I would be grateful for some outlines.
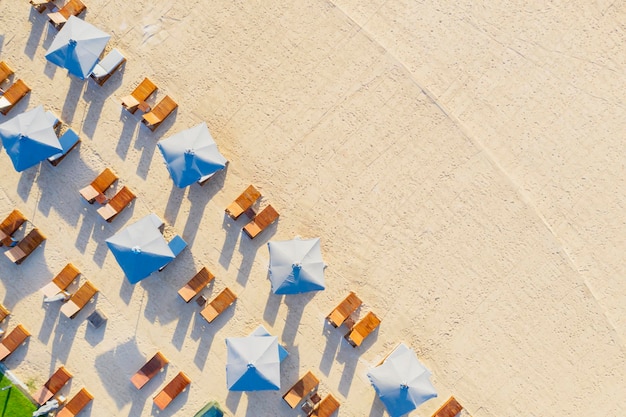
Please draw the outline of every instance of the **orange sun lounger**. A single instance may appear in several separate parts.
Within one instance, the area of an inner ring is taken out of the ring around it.
[[[232,218],[236,220],[238,217],[252,207],[255,203],[261,196],[261,194],[253,185],[249,185],[243,193],[225,209],[225,212]]]
[[[0,83],[2,83],[10,77],[14,73],[13,69],[11,69],[5,61],[0,61]]]
[[[319,404],[309,415],[315,417],[329,417],[339,409],[340,405],[339,401],[329,392],[322,400]]]
[[[101,217],[108,222],[110,222],[133,201],[136,197],[134,193],[125,185],[105,206],[101,207],[97,210]]]
[[[244,232],[252,239],[254,238],[264,230],[275,221],[279,218],[279,213],[270,205],[269,205],[253,218],[253,220],[244,227]]]
[[[151,80],[146,77],[131,93],[131,94],[122,98],[121,101],[122,106],[133,115],[139,107],[144,112],[149,110],[149,106],[145,102],[158,88]]]
[[[166,95],[151,111],[143,115],[142,122],[145,125],[153,132],[179,105],[170,97]]]
[[[0,323],[7,317],[10,315],[10,311],[5,307],[1,304],[0,305]]]
[[[20,79],[19,79],[9,87],[0,98],[0,111],[3,115],[7,115],[10,110],[23,98],[32,90]]]
[[[381,321],[374,313],[370,311],[360,320],[355,325],[345,336],[345,338],[353,347],[357,347],[361,345],[364,339],[371,333],[380,325]]]
[[[183,372],[179,372],[153,399],[154,402],[160,410],[164,410],[180,393],[182,393],[191,382],[191,381]]]
[[[43,405],[62,389],[72,377],[72,374],[68,371],[62,366],[49,378],[42,388],[37,391],[33,396],[35,400],[39,405]]]
[[[109,168],[105,168],[91,183],[91,184],[81,189],[80,194],[85,200],[91,204],[95,201],[103,202],[107,200],[104,194],[118,179],[117,175]]]
[[[198,273],[183,287],[177,292],[187,303],[191,301],[198,293],[210,283],[215,277],[206,267],[202,267]]]
[[[12,353],[21,345],[23,344],[30,335],[30,333],[19,323],[10,333],[6,335],[0,343],[0,361],[4,360]]]
[[[327,321],[335,328],[339,327],[352,313],[358,309],[362,302],[354,292],[350,292],[348,296],[326,317]]]
[[[6,245],[10,245],[12,242],[11,236],[18,230],[27,219],[19,210],[15,209],[0,223],[0,246]]]
[[[206,319],[210,323],[216,318],[234,302],[238,298],[229,288],[225,288],[222,292],[211,301],[200,313],[202,317]]]
[[[157,375],[169,362],[169,361],[161,352],[157,352],[154,356],[135,373],[131,378],[131,382],[137,389],[141,389],[144,385]]]
[[[292,386],[283,396],[283,398],[292,409],[296,407],[304,397],[314,390],[319,384],[319,379],[310,371],[309,371]]]
[[[88,281],[86,281],[70,298],[61,308],[61,312],[66,316],[72,319],[78,314],[93,297],[99,290]]]
[[[56,417],[75,417],[93,400],[93,396],[83,387],[56,415]]]
[[[434,417],[455,417],[463,410],[463,406],[452,396],[431,416]]]
[[[38,246],[46,240],[46,237],[36,228],[34,228],[14,247],[5,252],[5,256],[6,256],[13,262],[17,264],[21,264]]]
[[[55,277],[52,281],[42,288],[41,289],[45,297],[52,297],[64,290],[80,275],[80,271],[71,263],[68,263]]]
[[[60,29],[67,21],[71,16],[77,17],[86,10],[86,6],[79,0],[69,0],[63,7],[56,12],[48,13],[48,17],[50,22],[55,28]]]

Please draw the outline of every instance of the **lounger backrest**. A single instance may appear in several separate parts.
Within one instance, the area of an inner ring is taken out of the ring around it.
[[[378,327],[381,321],[374,313],[370,311],[369,313],[354,326],[353,331],[357,332],[364,337],[368,335]]]
[[[269,204],[265,209],[254,218],[254,222],[257,224],[259,228],[264,229],[272,223],[279,217],[279,213]]]
[[[82,388],[66,405],[63,410],[67,409],[74,417],[79,413],[93,400],[93,396],[84,388]]]
[[[309,371],[299,380],[283,395],[283,399],[293,408],[310,392],[319,385],[319,379],[310,371]]]
[[[107,166],[104,171],[97,176],[91,184],[93,188],[97,190],[98,192],[103,193],[118,179],[117,175],[110,169]]]
[[[150,379],[157,375],[169,361],[161,352],[157,352],[138,372],[146,376]]]
[[[64,290],[80,275],[80,271],[71,263],[68,263],[57,275],[52,281],[62,290]]]
[[[81,14],[87,7],[79,0],[69,0],[59,11],[60,15],[61,13],[67,20],[71,16],[77,16]]]
[[[455,417],[463,410],[463,406],[457,402],[457,401],[452,395],[431,417]]]
[[[204,267],[186,284],[196,292],[196,293],[200,291],[210,283],[215,277],[206,267]]]
[[[10,315],[10,311],[5,307],[1,304],[0,305],[0,322],[2,322],[6,317]]]
[[[135,194],[125,185],[109,202],[109,204],[115,211],[119,212],[123,210],[127,206],[136,198]]]
[[[242,208],[246,209],[252,206],[261,195],[261,194],[253,185],[249,185],[245,191],[236,199],[237,204]]]
[[[350,294],[331,312],[327,318],[333,325],[338,326],[342,324],[350,314],[351,314],[363,303],[354,292],[350,292]]]
[[[140,102],[144,101],[152,94],[157,90],[157,86],[149,79],[146,77],[140,84],[140,85],[135,88],[131,94],[132,96]]]
[[[99,290],[88,281],[87,281],[71,296],[70,300],[80,308],[83,308]]]
[[[166,96],[152,109],[152,113],[161,120],[164,120],[172,111],[178,107],[178,104],[172,99],[168,96]]]
[[[340,406],[339,401],[330,393],[325,396],[317,407],[312,414],[312,416],[317,417],[330,417]]]
[[[1,61],[0,64],[0,82],[1,82],[7,79],[10,75],[14,74],[14,72],[8,65],[5,61]]]
[[[46,240],[46,238],[37,228],[33,228],[17,245],[27,256],[35,250],[42,242]]]
[[[12,235],[27,219],[19,210],[15,209],[4,219],[0,225],[0,230],[7,235]]]
[[[31,334],[19,323],[9,334],[5,336],[3,340],[0,343],[5,346],[8,350],[12,352],[20,346]]]
[[[229,288],[225,288],[210,304],[218,313],[218,314],[222,312],[235,301],[237,297]]]
[[[11,110],[13,106],[19,102],[22,98],[28,94],[31,90],[21,79],[17,79],[4,93],[3,96],[10,104],[10,106],[6,107],[2,110],[0,112],[5,115]]]
[[[162,389],[172,400],[175,398],[190,384],[191,380],[181,371]]]
[[[68,371],[62,366],[49,378],[49,379],[44,385],[49,391],[55,394],[72,378],[72,374]]]

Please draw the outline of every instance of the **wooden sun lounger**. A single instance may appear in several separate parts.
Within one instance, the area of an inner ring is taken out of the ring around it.
[[[339,401],[330,393],[323,398],[319,404],[309,415],[315,417],[329,417],[339,409],[340,405]]]
[[[40,13],[47,9],[45,8],[51,7],[51,8],[55,5],[53,0],[30,0],[29,2],[35,10],[36,10]]]
[[[181,370],[153,399],[154,402],[160,410],[164,410],[178,395],[184,391],[191,382],[191,381]]]
[[[93,399],[92,394],[83,387],[56,415],[56,417],[74,417],[78,415]]]
[[[455,417],[463,410],[463,406],[457,402],[457,401],[452,395],[431,417]]]
[[[19,323],[0,343],[0,361],[4,360],[12,353],[21,345],[23,344],[30,335],[30,333]]]
[[[32,90],[20,79],[18,79],[8,88],[0,98],[0,111],[3,115],[7,115],[10,110],[23,98]]]
[[[5,307],[1,304],[0,305],[0,323],[7,317],[10,315],[10,311]]]
[[[70,16],[74,16],[77,17],[86,10],[86,6],[79,0],[69,0],[63,7],[56,12],[48,13],[48,17],[50,22],[55,28],[60,29],[66,23]]]
[[[56,166],[78,145],[81,140],[76,132],[70,128],[60,137],[59,136],[59,141],[63,150],[61,152],[47,158],[48,161],[51,165]]]
[[[210,283],[215,277],[206,267],[202,267],[186,285],[179,289],[178,293],[187,303],[191,301],[198,293]]]
[[[222,292],[211,301],[200,313],[202,317],[206,319],[210,323],[216,318],[238,298],[229,288],[225,288]]]
[[[21,264],[38,246],[46,240],[46,238],[37,228],[33,228],[15,247],[10,248],[5,254],[11,261],[17,264]]]
[[[0,246],[7,245],[11,245],[12,241],[11,237],[22,225],[27,219],[19,210],[15,209],[0,223]]]
[[[85,306],[93,297],[99,290],[88,281],[86,281],[70,298],[60,309],[63,314],[71,319],[73,319]]]
[[[353,347],[357,347],[361,345],[364,339],[371,333],[380,325],[381,321],[374,313],[370,311],[360,320],[355,325],[345,336],[345,338]]]
[[[175,101],[168,96],[165,96],[151,111],[143,115],[142,122],[145,125],[152,131],[153,131],[179,106]]]
[[[110,222],[133,201],[136,197],[135,195],[128,187],[124,186],[105,206],[98,209],[97,211],[105,221]]]
[[[319,379],[309,370],[305,375],[292,386],[283,396],[283,398],[292,409],[296,407],[300,403],[302,399],[316,388],[319,384]]]
[[[157,375],[169,362],[169,361],[162,353],[158,351],[155,355],[136,372],[131,378],[132,383],[137,389],[141,389],[144,385]]]
[[[351,314],[359,308],[362,302],[359,298],[354,292],[350,292],[348,296],[329,314],[326,318],[329,324],[336,328],[340,326]]]
[[[95,201],[103,202],[107,199],[104,195],[105,191],[113,185],[118,179],[117,175],[109,168],[105,168],[88,186],[80,190],[81,196],[91,204]]]
[[[255,203],[261,196],[261,194],[253,185],[249,185],[243,193],[225,209],[225,212],[232,218],[236,220],[239,216],[251,208]]]
[[[243,228],[244,232],[252,239],[254,238],[264,230],[275,221],[279,218],[279,214],[270,204],[267,207],[254,217],[254,219]]]
[[[53,280],[41,289],[45,297],[52,297],[64,290],[80,275],[80,271],[71,263],[68,263],[56,276]]]
[[[122,98],[121,101],[122,106],[132,114],[139,108],[144,112],[149,111],[149,106],[145,102],[158,88],[151,80],[146,77],[131,93],[131,94]]]
[[[95,66],[90,76],[98,85],[102,86],[126,61],[126,59],[118,49],[114,48]]]
[[[5,61],[0,61],[0,83],[1,83],[8,79],[14,73],[13,69],[11,69]]]
[[[44,404],[63,388],[68,381],[72,378],[72,374],[68,371],[62,366],[49,378],[42,388],[37,391],[33,396],[36,402],[40,405]]]

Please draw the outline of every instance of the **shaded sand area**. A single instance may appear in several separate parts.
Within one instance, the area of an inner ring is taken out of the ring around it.
[[[626,392],[625,175],[624,163],[625,1],[547,3],[534,7],[516,1],[494,7],[493,2],[321,1],[267,2],[199,1],[89,1],[84,19],[113,35],[109,45],[123,51],[129,62],[102,87],[74,79],[43,59],[56,31],[24,1],[0,1],[0,54],[34,90],[8,117],[41,103],[80,133],[83,143],[55,169],[46,163],[20,174],[14,171],[4,150],[0,155],[0,215],[17,206],[49,239],[20,267],[0,256],[0,301],[13,312],[6,329],[22,322],[33,334],[27,345],[4,362],[17,376],[38,386],[62,363],[72,372],[71,394],[86,386],[95,397],[88,416],[147,416],[156,414],[151,397],[181,369],[192,379],[191,387],[159,416],[190,415],[215,398],[234,416],[297,416],[280,397],[309,368],[321,379],[320,392],[332,392],[342,403],[338,416],[383,416],[384,410],[364,374],[400,341],[410,345],[431,371],[439,394],[410,415],[429,416],[452,394],[475,416],[619,415]],[[154,211],[191,245],[168,269],[131,287],[103,241],[128,223]],[[281,392],[239,393],[226,391],[224,338],[247,335],[261,323],[291,352],[282,365]],[[280,297],[270,293],[266,240],[321,236],[328,289],[316,294]],[[175,188],[156,148],[157,141],[205,120],[230,166],[203,187]],[[39,290],[69,261],[100,289],[95,301],[72,321],[59,314],[59,305],[44,305]],[[324,317],[352,289],[365,301],[361,314],[372,309],[383,319],[380,329],[355,350],[342,339],[343,332],[325,326]],[[139,198],[109,225],[77,193],[108,165]],[[156,99],[168,94],[180,104],[177,112],[152,134],[118,104],[146,75],[160,87]],[[251,182],[263,193],[263,205],[270,203],[282,214],[278,223],[252,242],[240,233],[245,221],[225,219],[223,209]],[[210,325],[199,316],[196,304],[184,304],[175,292],[204,264],[217,276],[206,292],[211,297],[228,285],[239,297],[237,303]],[[128,379],[158,349],[171,360],[166,372],[138,392]],[[103,329],[90,328],[84,318],[97,306],[110,318]]]

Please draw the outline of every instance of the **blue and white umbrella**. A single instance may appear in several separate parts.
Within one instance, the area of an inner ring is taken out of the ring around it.
[[[276,294],[294,294],[325,289],[324,270],[326,266],[322,259],[320,242],[320,238],[304,239],[297,237],[291,240],[283,241],[268,241],[268,247],[270,256],[269,271],[269,276],[272,286],[272,291]]]
[[[227,160],[219,151],[216,144],[209,131],[207,126],[204,122],[189,129],[180,132],[159,142],[158,146],[164,158],[169,172],[176,186],[183,188],[201,179],[205,179],[222,169],[226,166]]]
[[[74,16],[71,16],[56,36],[46,54],[45,58],[56,65],[67,69],[69,73],[81,79],[87,78],[91,73],[98,61],[100,55],[104,49],[111,36],[87,22]]]
[[[437,396],[436,390],[430,381],[430,372],[418,359],[414,351],[401,343],[380,365],[370,370],[367,375],[391,417],[400,417],[410,412],[426,401]]]
[[[151,213],[106,240],[107,244],[130,283],[134,284],[145,278],[174,259],[175,255],[170,248],[159,229],[162,222],[160,218],[153,213]]]
[[[31,110],[20,114],[5,122],[0,125],[0,136],[3,145],[13,164],[15,169],[20,172],[39,163],[47,158],[56,154],[63,150],[54,130],[55,118],[48,113],[44,111],[43,106],[39,106]]]
[[[226,372],[228,389],[232,391],[280,390],[280,362],[279,347],[277,337],[268,335],[251,335],[247,337],[233,338],[226,338],[227,354]]]

